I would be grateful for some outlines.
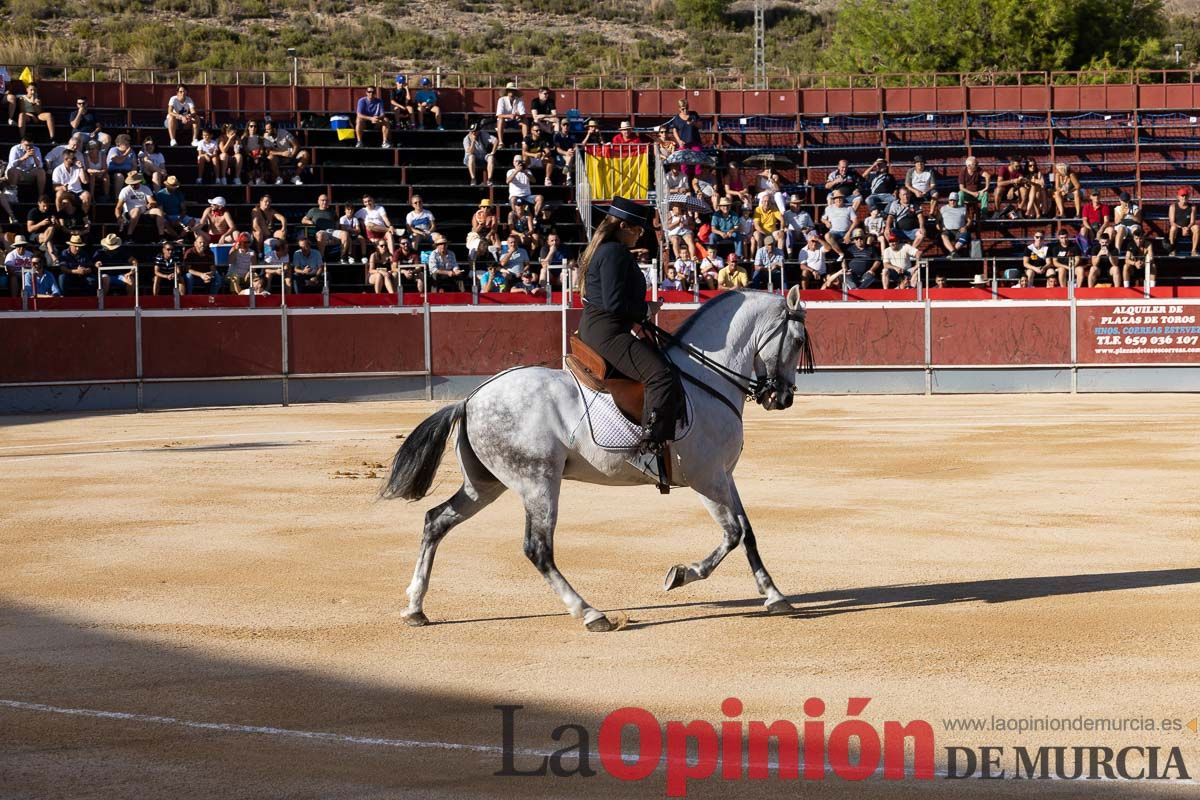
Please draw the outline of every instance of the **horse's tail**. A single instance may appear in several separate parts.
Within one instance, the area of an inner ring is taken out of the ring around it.
[[[412,501],[425,497],[429,492],[439,465],[443,457],[446,443],[455,425],[464,419],[466,405],[465,401],[443,408],[420,423],[404,442],[394,457],[389,477],[380,492],[380,497],[384,499],[401,498]]]

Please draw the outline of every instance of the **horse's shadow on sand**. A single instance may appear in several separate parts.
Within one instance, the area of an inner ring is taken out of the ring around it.
[[[1200,583],[1200,568],[1179,569],[998,579],[926,584],[905,584],[865,587],[817,592],[788,596],[788,601],[796,607],[793,612],[771,615],[796,619],[811,619],[840,614],[896,608],[907,608],[972,602],[999,603],[1069,595]],[[611,609],[631,616],[625,628],[630,630],[673,624],[726,618],[766,615],[760,598],[721,601],[662,604]],[[635,617],[637,611],[705,609],[704,613],[658,620],[642,620]],[[562,616],[558,614],[450,620],[440,624],[458,624]]]

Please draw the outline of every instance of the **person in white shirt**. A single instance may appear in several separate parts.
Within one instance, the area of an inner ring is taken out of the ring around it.
[[[144,190],[142,177],[139,173],[131,172],[125,178],[125,186],[118,195],[115,212],[119,223],[118,232],[128,239],[132,238],[138,222],[149,206],[150,194]]]
[[[87,188],[88,179],[82,166],[77,159],[74,151],[70,150],[65,152],[62,164],[55,168],[52,177],[52,183],[55,189],[55,205],[57,210],[63,211],[64,195],[71,194],[78,198],[83,210],[84,214],[90,213],[91,203],[91,195]]]
[[[32,180],[37,183],[37,195],[42,196],[45,192],[46,173],[40,149],[33,144],[28,137],[22,137],[21,141],[11,148],[7,162],[6,175],[9,184],[14,187]]]
[[[372,244],[380,240],[384,240],[390,253],[394,252],[395,244],[393,236],[395,230],[385,209],[381,206],[376,204],[373,197],[369,195],[363,195],[363,207],[355,211],[355,218],[360,221],[368,241]]]
[[[825,236],[825,241],[833,251],[837,253],[840,261],[843,253],[842,245],[846,243],[846,237],[850,231],[855,213],[854,209],[845,202],[845,197],[843,193],[835,190],[830,196],[830,203],[826,208],[822,218],[829,231]]]
[[[419,247],[420,243],[432,239],[432,235],[436,230],[436,221],[433,213],[423,205],[423,201],[420,195],[413,195],[411,199],[412,209],[406,216],[406,225],[410,237],[414,245]]]
[[[221,154],[220,143],[212,137],[212,130],[206,129],[201,133],[201,140],[196,143],[197,159],[197,183],[203,184],[206,172],[212,172],[213,184],[221,184],[223,180],[222,174],[224,170],[221,166]]]
[[[513,158],[513,168],[508,171],[506,176],[510,205],[513,211],[518,211],[518,205],[527,206],[532,203],[534,207],[533,212],[535,217],[539,215],[544,201],[543,196],[532,194],[530,177],[526,162],[520,154]]]
[[[887,233],[887,245],[882,252],[882,283],[884,289],[916,287],[920,282],[917,273],[920,255],[920,250],[909,242],[901,239],[894,233]]]
[[[801,288],[807,290],[810,286],[811,281],[817,288],[823,285],[827,271],[826,260],[826,246],[815,233],[808,237],[806,248],[801,254],[800,266],[801,270]]]
[[[815,225],[811,216],[802,206],[802,199],[798,194],[793,194],[789,197],[787,210],[783,213],[784,226],[786,234],[786,251],[790,257],[794,257],[806,242],[810,233],[815,231]]]
[[[143,148],[138,157],[139,169],[149,179],[156,190],[161,188],[168,174],[165,165],[165,159],[162,153],[158,151],[155,141],[148,137],[143,144]]]
[[[177,129],[180,124],[192,127],[193,137],[191,144],[195,146],[199,140],[200,118],[194,102],[187,94],[186,88],[181,85],[177,87],[176,94],[169,99],[167,106],[167,115],[164,122],[170,136],[170,146],[177,146]]]
[[[496,135],[498,140],[503,141],[503,132],[506,125],[515,124],[520,127],[522,139],[528,135],[528,124],[526,120],[527,110],[518,88],[515,83],[510,82],[506,85],[504,94],[498,99],[496,111]]]

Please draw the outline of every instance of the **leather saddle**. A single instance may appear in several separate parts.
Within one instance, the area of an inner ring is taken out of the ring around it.
[[[612,395],[616,406],[629,421],[640,425],[642,421],[644,394],[644,384],[616,372],[604,358],[573,334],[569,340],[570,352],[565,359],[566,365],[582,384],[593,391]]]

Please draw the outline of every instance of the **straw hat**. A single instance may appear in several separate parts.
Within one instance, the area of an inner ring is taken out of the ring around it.
[[[120,237],[115,234],[110,234],[101,239],[101,246],[105,249],[110,251],[115,250],[120,247],[123,243]]]
[[[83,236],[77,233],[71,235],[68,240],[68,245],[78,246],[83,247],[86,243],[86,242]]]
[[[127,185],[135,185],[143,183],[143,178],[141,174],[136,172],[131,172],[127,174],[124,183]]]

